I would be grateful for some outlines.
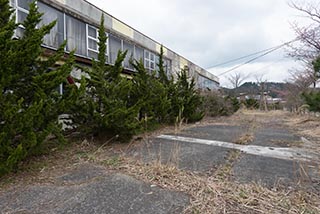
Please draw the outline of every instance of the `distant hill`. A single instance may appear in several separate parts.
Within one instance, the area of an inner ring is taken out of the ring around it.
[[[246,82],[243,84],[235,89],[222,88],[222,89],[226,94],[235,95],[239,95],[240,93],[244,93],[252,95],[255,95],[260,93],[260,87],[257,83],[253,82]],[[269,95],[274,98],[279,98],[283,97],[283,94],[285,90],[288,83],[268,82],[266,82],[265,85],[265,92],[268,92]]]

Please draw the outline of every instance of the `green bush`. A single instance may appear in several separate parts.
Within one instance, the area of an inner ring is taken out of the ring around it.
[[[142,62],[136,61],[133,64],[133,65],[137,72],[132,81],[133,83],[133,92],[130,98],[131,102],[136,103],[141,103],[141,108],[139,114],[139,119],[144,122],[144,127],[148,127],[148,125],[154,126],[157,123],[161,123],[166,120],[168,111],[170,107],[170,102],[167,91],[166,87],[156,78],[156,72],[149,73],[144,67]]]
[[[18,40],[12,39],[16,25],[7,0],[0,0],[1,11],[0,12],[0,51],[1,55],[0,74],[0,88],[1,92],[0,99],[0,174],[3,174],[16,168],[18,164],[28,156],[34,154],[37,150],[46,140],[50,134],[56,135],[61,142],[64,141],[58,121],[58,115],[62,114],[71,104],[68,100],[71,93],[67,93],[62,96],[58,93],[57,89],[62,82],[65,82],[71,71],[73,63],[73,58],[72,53],[63,66],[52,70],[57,60],[61,60],[64,54],[64,45],[52,56],[45,60],[39,60],[42,54],[42,50],[41,46],[43,38],[52,28],[55,24],[55,22],[39,27],[42,14],[38,12],[34,1],[30,6],[29,14],[26,19],[22,24],[25,28],[23,37]]]
[[[259,103],[256,99],[250,98],[248,99],[247,99],[243,102],[246,107],[246,108],[251,109],[258,109],[259,107]]]
[[[310,92],[308,93],[303,93],[302,95],[307,105],[309,105],[309,110],[311,111],[320,112],[320,92]]]
[[[178,118],[176,117],[181,117],[180,119],[184,120],[187,122],[193,122],[203,119],[204,113],[200,107],[202,103],[202,98],[199,93],[195,88],[195,82],[193,78],[190,80],[188,77],[188,69],[183,69],[181,72],[177,74],[177,80],[171,88],[170,98],[171,100],[171,107],[170,111],[171,119]]]
[[[204,101],[203,104],[201,108],[205,111],[205,115],[212,117],[219,116],[227,116],[232,114],[238,110],[240,105],[239,101],[235,98],[229,96],[225,97],[224,97],[220,94],[218,92],[211,91],[207,92],[201,93]]]
[[[82,134],[96,136],[106,135],[107,136],[113,137],[117,136],[120,140],[126,141],[127,140],[140,129],[140,122],[137,117],[141,107],[139,102],[134,103],[130,102],[130,97],[132,97],[133,89],[133,85],[132,81],[127,80],[120,75],[123,70],[122,64],[126,56],[126,52],[119,52],[115,64],[112,66],[106,64],[106,59],[105,55],[106,49],[106,42],[107,38],[105,32],[103,15],[102,17],[99,32],[99,48],[98,61],[93,61],[92,68],[84,70],[88,75],[89,73],[90,78],[83,77],[80,83],[81,85],[75,104],[70,112],[69,112],[72,123]]]

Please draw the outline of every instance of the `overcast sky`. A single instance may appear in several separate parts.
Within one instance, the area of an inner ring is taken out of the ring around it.
[[[290,24],[296,21],[301,22],[303,21],[300,13],[288,6],[288,0],[147,0],[136,0],[132,1],[118,0],[87,0],[110,14],[157,41],[202,67],[207,69],[217,75],[237,65],[237,63],[242,63],[250,58],[232,64],[211,68],[215,65],[223,62],[282,44],[295,38],[293,31]],[[286,52],[282,49],[266,56],[254,62],[219,77],[222,86],[229,85],[227,77],[237,72],[243,73],[250,76],[247,81],[254,81],[256,76],[264,75],[264,80],[281,82],[289,78],[288,70],[297,66],[295,62],[286,56]],[[317,0],[306,0],[309,2]]]

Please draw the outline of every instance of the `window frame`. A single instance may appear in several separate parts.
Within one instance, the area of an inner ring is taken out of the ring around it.
[[[28,10],[24,8],[19,6],[18,2],[19,2],[18,0],[14,0],[15,5],[16,17],[15,16],[16,20],[16,23],[19,23],[18,20],[18,16],[19,12],[25,13],[27,15],[29,14],[29,10]],[[20,22],[19,26],[17,26],[23,29],[25,29],[25,28]]]
[[[108,60],[107,60],[110,65],[114,65],[114,62],[115,64],[117,58],[117,54],[119,50],[122,51],[123,51],[123,39],[118,36],[117,35],[110,32],[108,35],[108,47],[110,47],[106,49],[108,49]],[[114,51],[113,49],[112,40],[116,41],[117,44],[119,41],[120,47],[116,52],[112,52]],[[114,55],[114,56],[112,55],[113,53]],[[110,41],[109,39],[110,37]]]
[[[91,25],[87,24],[86,23],[87,44],[87,55],[89,55],[88,52],[91,51],[96,52],[94,53],[99,53],[99,48],[98,44],[99,40],[98,38],[99,36],[98,29],[95,27]],[[97,47],[97,49],[93,49],[89,47],[89,42],[90,40],[94,41],[96,43]],[[89,28],[94,29],[96,34],[96,37],[95,38],[89,35]]]
[[[98,54],[99,52],[99,44],[98,46],[99,40],[99,29],[96,27],[92,25],[86,23],[86,29],[87,45],[87,56],[89,56],[89,51],[91,51]],[[106,44],[106,52],[105,54],[108,58],[109,54],[109,41],[108,34],[106,31],[105,33],[107,37]],[[89,47],[89,40],[96,42],[97,46],[97,48],[96,50]],[[93,37],[89,35],[89,28],[91,28],[95,30],[96,34],[96,38]]]
[[[49,4],[42,2],[37,1],[37,5],[39,12],[40,12],[44,13],[44,17],[46,12],[47,11],[41,11],[41,5],[44,5],[42,6],[47,7],[57,12],[57,18],[53,19],[53,20],[44,25],[46,25],[50,23],[55,20],[57,20],[57,22],[56,24],[47,35],[44,36],[44,40],[43,41],[42,46],[47,47],[51,49],[56,50],[61,46],[66,39],[66,23],[65,12],[49,5]],[[57,41],[57,47],[54,46],[54,44],[45,44],[45,37],[53,32],[55,32],[54,29],[56,26],[56,30],[57,30],[55,35],[59,38],[54,40]],[[59,31],[59,25],[62,25],[61,29],[63,32]],[[63,15],[60,18],[61,23],[60,21],[59,23],[59,15]],[[66,45],[64,48],[64,51],[66,51]],[[42,16],[42,19],[40,23],[44,20]],[[61,41],[59,40],[62,39]]]
[[[156,69],[156,60],[155,62],[156,57],[154,53],[148,50],[144,50],[144,64],[145,68],[150,70],[153,71]],[[152,62],[153,64],[153,69],[151,66]]]
[[[134,65],[133,67],[130,63],[130,60],[134,59],[135,51],[135,46],[133,42],[131,41],[126,40],[126,41],[122,39],[122,43],[121,50],[123,52],[127,50],[128,51],[126,56],[124,60],[123,61],[123,67],[126,69],[134,71]],[[126,47],[131,46],[132,49],[127,49],[125,48],[126,44],[128,46]],[[128,66],[126,65],[126,61],[128,62]],[[130,52],[132,54],[127,54]]]

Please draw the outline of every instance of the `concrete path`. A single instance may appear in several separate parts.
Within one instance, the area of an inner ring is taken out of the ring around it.
[[[55,178],[52,184],[38,185],[32,185],[18,188],[0,196],[0,214],[7,214],[19,213],[28,214],[63,214],[67,213],[76,214],[122,214],[126,213],[131,214],[153,214],[158,213],[162,214],[173,213],[181,213],[184,208],[188,203],[188,196],[184,194],[170,191],[144,183],[124,174],[114,173],[107,173],[105,169],[88,164],[79,167],[73,170],[69,173]]]
[[[260,127],[251,130],[250,125],[212,125],[196,126],[192,128],[184,130],[177,134],[170,133],[161,135],[132,150],[130,154],[137,158],[141,158],[145,162],[159,161],[165,164],[174,164],[184,170],[189,170],[194,172],[205,173],[212,171],[226,164],[231,151],[240,151],[241,155],[237,160],[233,160],[231,179],[241,182],[256,182],[267,186],[271,188],[278,185],[290,186],[293,187],[298,183],[305,187],[315,189],[320,191],[320,174],[319,170],[320,160],[319,154],[304,149],[302,138],[287,130],[283,127],[278,127],[273,123],[273,127],[267,128]],[[253,135],[253,140],[247,145],[236,144],[237,139],[249,132]]]
[[[310,190],[320,192],[319,154],[306,149],[304,145],[311,144],[308,140],[282,126],[283,121],[279,118],[274,119],[257,121],[251,118],[241,118],[237,121],[231,119],[220,124],[211,123],[193,126],[176,134],[170,131],[152,138],[145,139],[131,147],[125,154],[128,157],[140,160],[147,163],[156,162],[166,164],[172,164],[183,170],[188,170],[201,175],[211,175],[225,166],[231,166],[230,173],[224,178],[235,182],[246,183],[256,182],[271,188],[281,185],[285,188],[294,188],[298,186]],[[184,193],[168,190],[136,179],[127,175],[125,170],[121,171],[111,171],[97,164],[81,164],[71,170],[66,169],[64,173],[55,175],[46,182],[40,184],[34,183],[27,185],[14,186],[6,191],[0,190],[0,214],[7,214],[18,213],[31,214],[49,213],[94,214],[106,213],[111,214],[170,214],[181,213],[189,204],[190,197]],[[242,137],[247,135],[250,140],[246,142]]]

